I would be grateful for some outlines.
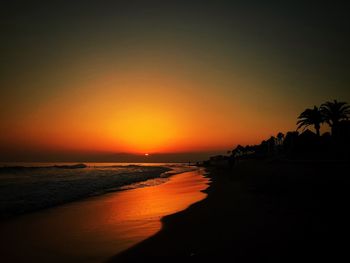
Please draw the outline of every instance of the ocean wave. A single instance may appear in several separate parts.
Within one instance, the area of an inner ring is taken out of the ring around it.
[[[90,166],[70,167],[66,166],[62,167],[53,166],[39,167],[3,167],[0,171],[0,218],[4,218],[37,210],[50,207],[94,195],[117,190],[122,190],[122,186],[130,185],[156,178],[166,178],[174,173],[178,173],[185,170],[185,167],[181,170],[180,166],[173,165],[173,167],[149,166],[132,165],[122,166],[102,166],[94,167]],[[130,188],[143,187],[155,183],[150,181]]]
[[[89,167],[85,164],[81,163],[77,164],[61,165],[43,166],[19,166],[21,165],[13,166],[7,166],[7,165],[0,167],[0,173],[3,173],[17,171],[29,170],[46,169],[54,169],[52,168],[59,169],[80,169]]]

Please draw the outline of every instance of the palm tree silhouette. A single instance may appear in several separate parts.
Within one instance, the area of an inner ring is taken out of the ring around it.
[[[332,130],[332,134],[334,135],[334,129],[338,126],[340,121],[346,119],[348,119],[350,114],[350,106],[349,104],[348,106],[346,102],[339,102],[335,99],[332,103],[328,101],[322,104],[320,108],[326,122],[328,123]]]
[[[307,109],[299,115],[297,124],[298,126],[297,130],[304,126],[304,130],[303,128],[304,131],[308,126],[313,125],[315,129],[318,136],[320,136],[320,125],[324,122],[324,118],[320,110],[317,106],[313,106],[315,107],[312,109]]]

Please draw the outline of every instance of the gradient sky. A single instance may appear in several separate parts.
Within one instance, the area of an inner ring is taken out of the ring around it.
[[[0,161],[82,160],[95,158],[101,161],[101,156],[117,153],[164,153],[225,152],[238,144],[254,144],[277,133],[295,129],[296,118],[305,108],[335,99],[350,102],[350,27],[349,4],[333,1],[324,4],[317,1],[180,1],[144,1],[9,1],[1,6],[0,115]]]

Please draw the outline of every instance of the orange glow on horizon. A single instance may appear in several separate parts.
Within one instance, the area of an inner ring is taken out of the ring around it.
[[[172,116],[159,110],[144,110],[135,108],[124,113],[126,116],[121,117],[118,122],[113,123],[110,128],[112,132],[119,140],[119,144],[132,151],[141,153],[144,152],[153,152],[157,151],[171,142],[177,139],[177,136],[180,132],[175,121],[172,121]]]
[[[21,147],[40,149],[117,152],[125,152],[141,154],[148,153],[169,153],[205,151],[212,150],[229,150],[236,144],[255,143],[267,136],[273,135],[270,130],[271,124],[275,127],[286,127],[286,123],[276,122],[278,117],[271,116],[266,120],[266,112],[256,105],[233,100],[214,91],[215,82],[208,82],[193,76],[189,77],[180,72],[145,71],[132,67],[124,71],[116,72],[105,71],[92,80],[79,79],[65,84],[60,83],[61,89],[71,91],[53,94],[51,98],[39,103],[17,118],[9,119],[6,127],[11,127],[8,133],[3,135],[1,139],[4,145],[8,142]]]

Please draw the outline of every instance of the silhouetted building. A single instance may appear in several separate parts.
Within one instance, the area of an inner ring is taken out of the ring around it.
[[[271,135],[270,139],[267,140],[267,154],[270,156],[272,156],[276,154],[277,152],[276,138],[272,136]]]
[[[333,137],[334,143],[334,149],[337,158],[342,158],[350,159],[350,121],[342,121],[335,127],[334,128],[334,133],[332,137]]]
[[[298,138],[299,133],[296,131],[292,131],[294,132],[287,132],[287,133],[283,142],[283,150],[287,155],[288,156],[292,155],[294,153],[296,145],[296,142]]]

